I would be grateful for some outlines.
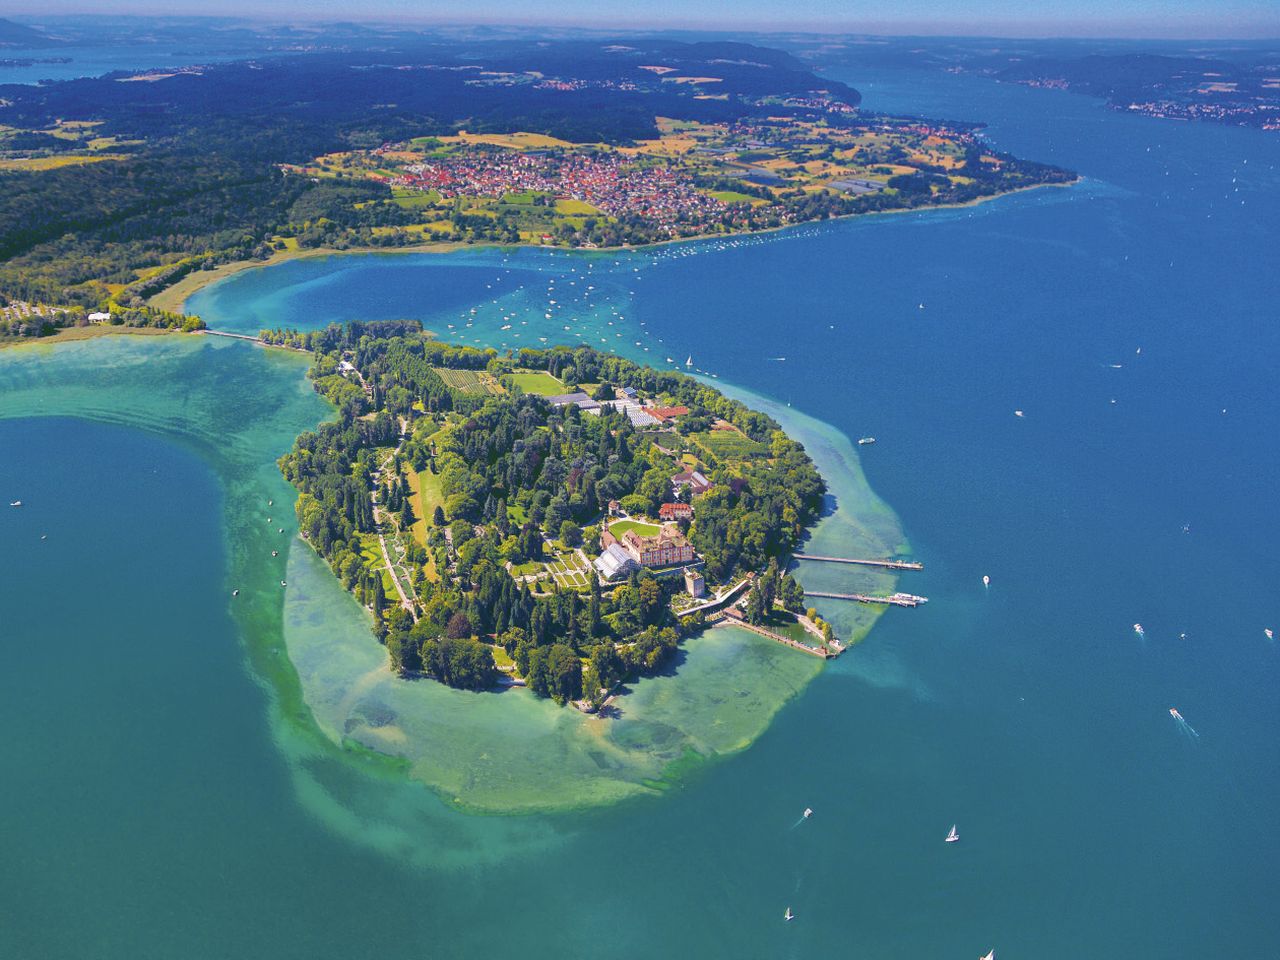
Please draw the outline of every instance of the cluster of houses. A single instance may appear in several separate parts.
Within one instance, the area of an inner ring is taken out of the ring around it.
[[[443,157],[406,166],[400,176],[390,181],[397,186],[437,192],[444,198],[465,197],[499,198],[506,194],[530,191],[583,201],[610,217],[638,216],[656,225],[669,227],[709,222],[722,216],[726,204],[696,188],[685,174],[665,165],[635,163],[615,155],[510,150],[490,148],[468,148]]]

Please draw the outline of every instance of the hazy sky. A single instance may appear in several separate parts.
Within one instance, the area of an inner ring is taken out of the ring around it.
[[[481,22],[564,24],[591,26],[686,26],[844,30],[883,33],[976,34],[1015,36],[1067,35],[1217,38],[1226,37],[1280,37],[1280,0],[551,0],[285,0],[40,0],[2,0],[0,7],[31,16],[71,13],[241,15],[287,19],[401,19],[428,22]]]

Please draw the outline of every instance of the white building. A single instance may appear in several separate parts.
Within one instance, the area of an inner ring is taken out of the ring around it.
[[[625,549],[616,543],[607,547],[593,563],[602,580],[610,581],[627,575],[640,567]]]
[[[111,314],[108,312],[94,312],[89,314],[87,318],[90,323],[109,323],[111,319]]]

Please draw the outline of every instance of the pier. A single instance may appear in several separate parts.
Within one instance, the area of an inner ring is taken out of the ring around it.
[[[730,624],[750,631],[796,650],[824,659],[831,657],[833,653],[824,647],[816,647],[804,644],[770,630],[765,627],[752,624],[742,618],[726,612],[717,618],[717,622]]]
[[[868,559],[846,558],[795,553],[791,556],[796,560],[836,563],[876,567],[895,570],[907,570],[916,571],[923,570],[923,564],[919,562],[882,559]]]
[[[290,350],[308,354],[312,352],[304,348],[292,346],[288,344],[274,344],[268,343],[258,336],[208,329],[198,331],[204,335],[215,336],[241,340],[273,348]]]
[[[249,335],[217,330],[206,329],[201,332],[205,335],[216,336],[237,339],[251,342],[260,343],[264,342],[258,337]]]
[[[849,600],[863,603],[884,604],[905,607],[916,607],[928,602],[929,598],[900,592],[887,596],[877,596],[854,593],[842,593],[805,590],[806,596],[819,598]]]

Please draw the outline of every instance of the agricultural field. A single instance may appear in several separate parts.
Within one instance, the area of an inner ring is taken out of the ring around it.
[[[754,440],[735,430],[712,430],[692,435],[690,439],[713,457],[727,459],[743,459],[767,456],[769,451],[765,445]]]
[[[126,159],[126,155],[101,153],[95,154],[60,154],[45,156],[0,158],[0,170],[41,171],[108,161],[117,161]]]
[[[502,395],[505,391],[494,376],[485,371],[480,371],[434,367],[433,370],[438,374],[448,387],[467,394],[478,395]]]

